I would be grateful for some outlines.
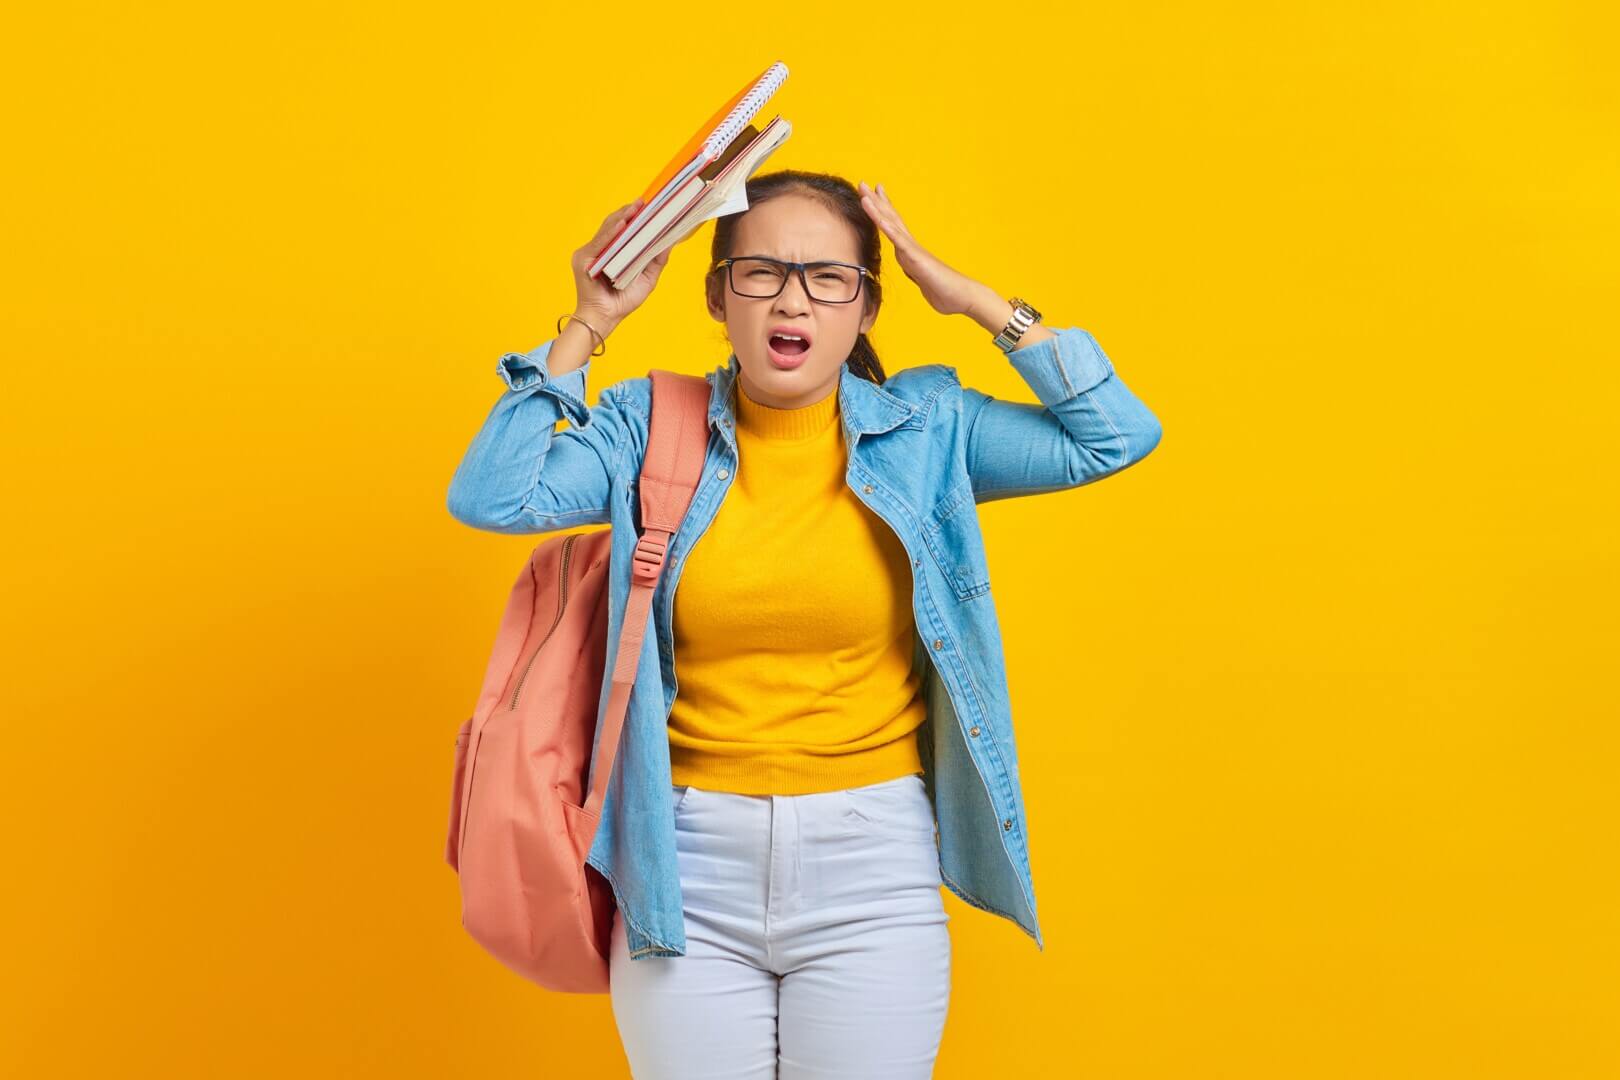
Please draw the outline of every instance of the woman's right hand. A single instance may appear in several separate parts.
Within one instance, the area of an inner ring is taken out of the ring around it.
[[[571,263],[576,283],[577,300],[574,314],[595,327],[604,337],[647,298],[668,261],[671,249],[667,249],[649,262],[632,283],[622,290],[616,289],[606,277],[592,277],[587,269],[625,220],[642,207],[643,200],[638,198],[612,212],[589,241],[573,253]]]

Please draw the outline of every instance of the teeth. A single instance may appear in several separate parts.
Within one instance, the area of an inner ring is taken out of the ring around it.
[[[775,333],[773,336],[782,338],[788,340],[794,340],[801,341],[805,339],[800,336],[782,333]]]

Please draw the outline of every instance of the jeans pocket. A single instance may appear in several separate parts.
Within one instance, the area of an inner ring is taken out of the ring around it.
[[[934,841],[936,821],[933,806],[922,777],[914,773],[893,780],[844,790],[844,823],[856,832],[865,832],[905,842]]]
[[[692,785],[685,785],[671,784],[672,800],[672,810],[678,812],[682,807],[686,801],[692,789]]]

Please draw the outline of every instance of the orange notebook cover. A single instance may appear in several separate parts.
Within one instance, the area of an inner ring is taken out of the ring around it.
[[[738,92],[701,125],[686,144],[676,153],[640,195],[647,203],[662,190],[664,186],[694,158],[713,132],[763,79],[765,72],[744,84]]]
[[[747,81],[736,94],[710,116],[659,172],[641,193],[642,207],[623,222],[597,254],[596,259],[601,259],[602,253],[614,250],[622,235],[638,227],[641,216],[652,211],[651,202],[677,174],[689,166],[705,149],[720,128],[751,95],[757,95],[763,86],[779,84],[786,77],[787,68],[779,62],[774,62],[759,75]],[[709,163],[725,155],[726,147],[708,146],[706,153]],[[771,94],[767,92],[754,107],[755,109]]]

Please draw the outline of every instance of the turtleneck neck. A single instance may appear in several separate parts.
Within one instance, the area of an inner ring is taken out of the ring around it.
[[[816,436],[836,422],[838,413],[838,388],[819,401],[809,405],[795,408],[775,408],[754,401],[745,391],[741,379],[736,379],[737,429],[761,438],[776,441],[798,441]]]

